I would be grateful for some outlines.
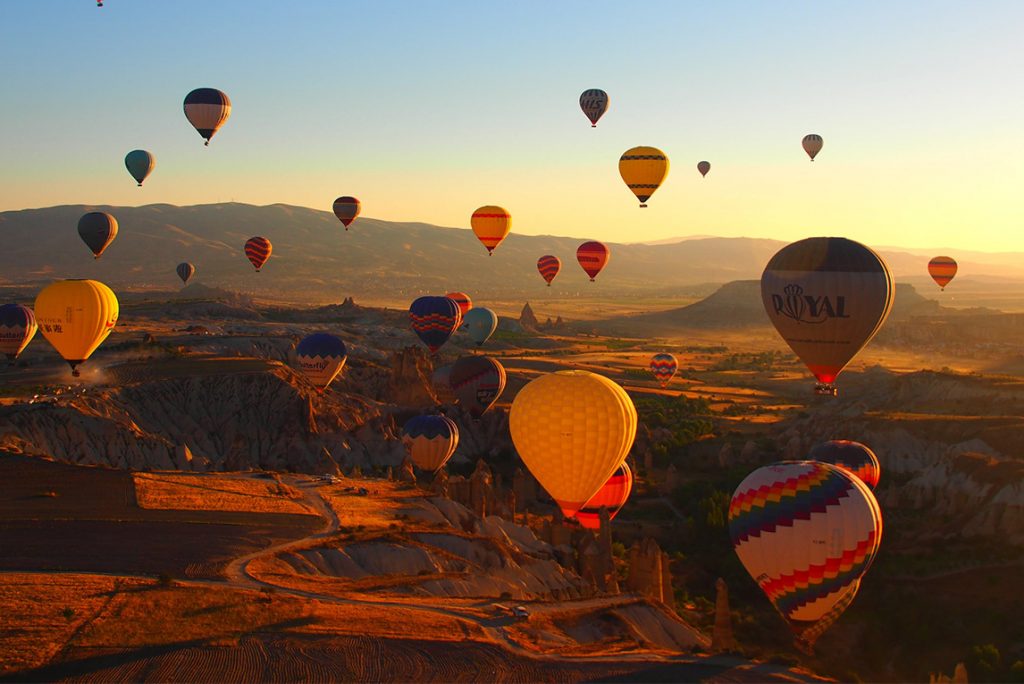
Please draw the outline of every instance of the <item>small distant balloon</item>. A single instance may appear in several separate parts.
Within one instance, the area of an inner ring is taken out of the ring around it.
[[[442,468],[456,450],[459,439],[459,432],[456,423],[446,416],[430,415],[420,415],[410,419],[403,426],[402,442],[416,467],[429,472],[436,472]]]
[[[494,404],[504,390],[506,383],[506,372],[501,363],[491,357],[479,355],[461,357],[453,364],[450,379],[452,389],[460,405],[474,418],[479,418]]]
[[[609,104],[609,98],[607,93],[600,89],[588,89],[583,92],[580,97],[580,106],[583,112],[592,123],[592,127],[596,127],[598,120],[604,115],[608,108]]]
[[[574,516],[584,528],[596,530],[600,528],[600,510],[603,506],[608,512],[609,520],[613,520],[627,500],[631,492],[633,484],[633,475],[627,463],[623,462],[616,470],[608,480],[587,502]]]
[[[597,241],[588,241],[579,246],[577,250],[577,259],[580,265],[590,278],[591,282],[595,281],[596,276],[600,273],[610,260],[610,251],[608,247],[602,243]]]
[[[155,158],[149,151],[138,149],[129,152],[125,158],[125,164],[128,171],[132,177],[136,180],[139,187],[142,187],[144,181],[150,174],[155,166]]]
[[[244,248],[245,254],[252,264],[258,273],[262,267],[270,257],[272,252],[272,245],[270,241],[264,237],[256,236],[249,239],[245,244]]]
[[[881,468],[878,458],[870,448],[859,442],[848,440],[832,440],[815,445],[807,455],[810,460],[836,465],[858,477],[866,485],[873,491],[879,482]]]
[[[185,116],[197,131],[205,140],[204,144],[208,146],[211,139],[230,116],[232,107],[231,102],[227,95],[221,91],[213,88],[199,88],[190,92],[185,98],[183,105]]]
[[[81,238],[93,253],[97,260],[116,237],[118,233],[118,221],[111,215],[104,212],[90,212],[83,215],[78,222],[78,231]]]
[[[552,281],[558,274],[561,268],[561,262],[558,257],[551,255],[546,255],[539,258],[537,264],[537,268],[541,276],[546,282],[549,288]]]
[[[665,153],[654,147],[641,146],[629,149],[620,157],[619,168],[621,177],[640,202],[640,207],[645,208],[647,201],[661,185],[667,175],[669,168],[669,162]]]
[[[955,276],[957,272],[958,268],[957,262],[952,258],[947,256],[937,256],[929,261],[928,268],[928,272],[935,282],[940,286],[940,290],[944,291],[944,289]]]
[[[458,304],[447,296],[422,296],[411,303],[409,311],[412,329],[432,353],[436,353],[448,340],[461,323],[462,316]]]
[[[483,307],[476,307],[469,310],[464,317],[464,323],[470,337],[477,346],[481,346],[487,341],[497,328],[498,322],[498,316],[491,309]]]
[[[333,211],[337,217],[345,227],[346,231],[358,216],[361,210],[361,203],[357,198],[349,196],[337,197],[333,204]]]
[[[464,317],[472,307],[472,301],[468,294],[461,292],[450,292],[446,294],[446,296],[456,302],[460,310],[460,314]]]
[[[650,365],[650,369],[652,373],[664,389],[667,386],[676,373],[678,368],[678,362],[674,355],[667,353],[658,353],[651,358]]]
[[[344,343],[336,336],[325,333],[316,333],[306,337],[300,341],[296,348],[296,357],[297,365],[311,382],[321,391],[325,389],[342,370],[347,360],[347,349]]]
[[[188,262],[181,262],[176,268],[177,274],[184,284],[187,284],[188,282],[194,274],[196,269],[194,265]]]
[[[700,161],[697,165],[698,170],[702,176],[702,177],[706,177],[707,174],[710,170],[711,166],[708,161]]]
[[[816,156],[821,150],[823,146],[823,139],[820,135],[814,134],[808,134],[803,138],[802,143],[803,148],[813,162]]]
[[[474,211],[471,217],[471,226],[474,233],[487,250],[490,255],[510,232],[512,219],[510,213],[502,207],[491,205],[481,207]]]

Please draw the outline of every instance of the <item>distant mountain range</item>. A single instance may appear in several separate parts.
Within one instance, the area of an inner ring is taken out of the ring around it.
[[[536,270],[536,258],[548,253],[560,257],[564,266],[549,293],[555,297],[624,295],[675,296],[697,285],[759,278],[767,260],[786,243],[770,239],[701,237],[654,245],[609,243],[613,258],[595,283],[590,283],[575,261],[575,250],[584,238],[511,234],[490,258],[470,230],[358,218],[347,233],[331,212],[278,204],[266,206],[227,203],[181,207],[163,204],[138,207],[62,206],[0,213],[0,225],[5,247],[0,253],[0,285],[34,285],[58,278],[91,277],[120,289],[167,290],[180,288],[174,269],[183,260],[198,267],[193,282],[264,297],[316,303],[337,302],[348,296],[374,296],[406,300],[422,294],[461,290],[493,298],[526,298],[540,294],[545,285]],[[121,232],[100,260],[96,262],[77,234],[77,220],[86,211],[108,211],[118,219]],[[1024,278],[1023,258],[973,253],[962,264],[963,271],[999,278]],[[896,276],[924,277],[927,257],[904,251],[882,251]],[[272,257],[261,273],[255,273],[241,250],[246,239],[257,234],[268,238],[274,244]]]

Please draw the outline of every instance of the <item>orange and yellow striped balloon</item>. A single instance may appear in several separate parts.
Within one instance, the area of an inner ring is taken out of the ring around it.
[[[576,513],[575,518],[587,529],[600,529],[600,509],[603,507],[607,509],[610,520],[614,518],[628,499],[633,485],[633,475],[627,463],[623,462],[596,494]]]
[[[620,157],[619,166],[620,174],[623,180],[640,201],[640,208],[647,207],[646,202],[660,186],[667,175],[669,168],[669,161],[665,153],[655,147],[640,146],[629,149]]]
[[[471,226],[473,231],[482,244],[487,248],[489,256],[511,231],[511,214],[504,208],[492,205],[479,207],[471,216]]]
[[[956,275],[958,268],[957,262],[953,258],[946,256],[937,256],[930,260],[928,267],[929,274],[940,287],[940,290],[944,290],[944,288]]]

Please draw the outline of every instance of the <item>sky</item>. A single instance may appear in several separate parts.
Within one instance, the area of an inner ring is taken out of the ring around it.
[[[742,236],[794,240],[813,235],[840,235],[870,244],[1024,252],[1024,40],[1024,1],[808,2],[535,0],[498,1],[184,0],[90,0],[4,0],[0,52],[5,67],[0,112],[0,211],[73,204],[286,203],[329,210],[339,194],[360,197],[365,217],[466,227],[475,207],[500,204],[513,214],[513,231],[629,242],[693,235]],[[618,176],[618,156],[637,144],[657,146],[671,159],[670,175],[643,210]],[[195,87],[217,87],[232,97],[232,115],[207,149],[183,116],[182,99]],[[123,155],[136,147],[152,151],[158,164],[143,188],[137,188],[123,166]],[[577,105],[586,88],[602,88],[610,94],[610,109],[594,130]],[[811,164],[799,145],[806,133],[822,134],[825,148]],[[695,165],[710,160],[711,172],[702,180]]]

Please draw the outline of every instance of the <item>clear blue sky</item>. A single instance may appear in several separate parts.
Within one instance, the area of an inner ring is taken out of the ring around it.
[[[795,239],[814,234],[841,234],[872,243],[1024,251],[1024,99],[1023,2],[575,2],[346,2],[322,0],[106,0],[102,10],[91,0],[4,0],[4,95],[0,109],[0,210],[73,203],[283,202],[327,209],[336,195],[356,194],[370,217],[465,226],[474,207],[492,202],[511,209],[515,231],[630,241],[693,234],[741,235]],[[674,164],[665,184],[641,213],[617,174],[617,158],[628,147],[643,144],[663,148]],[[233,116],[207,149],[185,120],[180,102],[189,89],[219,87],[233,98]],[[136,188],[122,166],[123,154],[139,146],[155,153],[158,167],[143,189]],[[611,109],[595,130],[578,109],[579,92],[593,86],[610,92]],[[825,149],[812,165],[800,149],[800,138],[811,131],[825,136]],[[712,162],[712,172],[703,181],[693,167],[702,158]]]

